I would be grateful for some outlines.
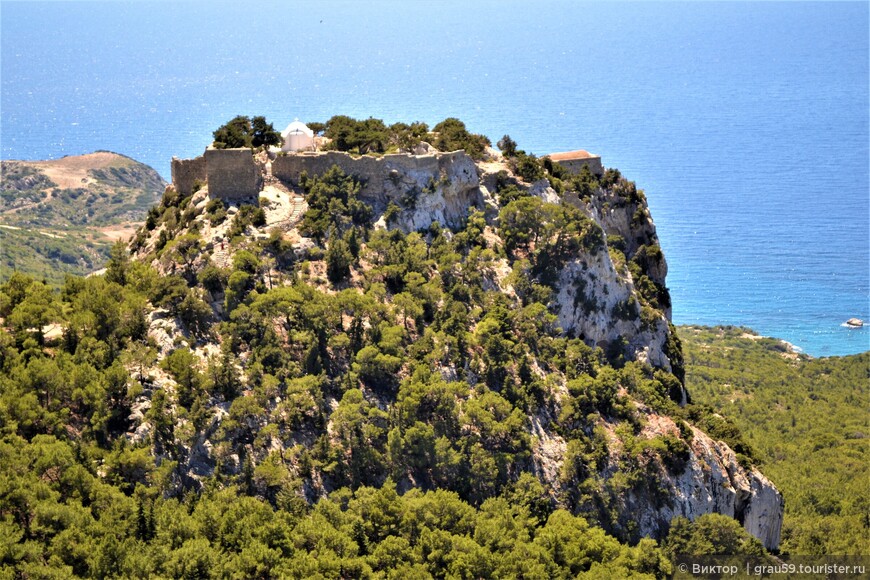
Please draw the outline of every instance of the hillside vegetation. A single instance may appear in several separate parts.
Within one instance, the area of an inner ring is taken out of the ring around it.
[[[104,276],[67,277],[59,291],[17,272],[0,289],[0,563],[14,576],[311,578],[666,577],[676,554],[729,553],[762,555],[779,542],[780,495],[753,465],[754,455],[731,421],[685,401],[681,344],[667,318],[670,307],[664,263],[643,193],[613,169],[601,177],[570,174],[518,151],[487,177],[467,159],[449,158],[473,183],[463,187],[457,174],[412,183],[376,208],[356,178],[334,168],[295,184],[271,184],[259,200],[234,205],[208,195],[207,186],[185,198],[169,187],[129,246],[115,244]],[[420,230],[398,227],[452,195],[452,227],[433,221]]]
[[[152,168],[124,156],[108,152],[99,152],[48,161],[2,161],[2,180],[0,184],[0,280],[6,280],[16,270],[60,286],[66,273],[83,275],[102,267],[108,257],[110,245],[124,232],[115,231],[123,224],[142,223],[148,209],[158,201],[166,183]]]
[[[708,405],[734,421],[766,473],[783,493],[786,507],[781,551],[796,554],[870,554],[870,507],[867,492],[870,487],[870,428],[868,424],[870,364],[870,352],[852,356],[814,359],[794,353],[781,341],[756,335],[747,329],[731,327],[718,328],[680,327],[687,367],[686,384],[697,403]]]

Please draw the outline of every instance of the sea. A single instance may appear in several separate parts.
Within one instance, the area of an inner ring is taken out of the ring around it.
[[[295,119],[321,122],[336,114],[431,124],[452,116],[495,141],[507,133],[525,150],[538,155],[582,148],[601,155],[605,166],[618,168],[646,192],[668,264],[675,324],[740,325],[786,340],[812,356],[842,355],[870,350],[870,330],[842,326],[852,316],[870,322],[870,188],[868,184],[868,35],[868,2],[777,2],[357,1],[279,2],[0,2],[0,158],[36,160],[109,149],[151,165],[169,180],[171,158],[200,155],[217,127],[236,115],[265,115],[279,130]]]

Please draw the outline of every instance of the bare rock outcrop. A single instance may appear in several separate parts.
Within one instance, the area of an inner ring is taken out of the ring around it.
[[[606,250],[571,261],[561,272],[555,304],[560,326],[571,335],[582,338],[585,342],[605,348],[616,341],[624,341],[623,353],[630,360],[638,360],[671,371],[671,365],[665,351],[669,329],[666,319],[661,314],[646,322],[640,317],[641,309],[631,277],[626,271],[619,272]]]
[[[618,525],[622,530],[632,530],[637,537],[665,537],[673,518],[680,516],[693,520],[705,514],[716,513],[734,518],[769,550],[776,550],[779,545],[784,507],[782,495],[758,469],[741,465],[732,449],[724,442],[714,440],[701,430],[691,427],[692,434],[687,458],[680,460],[653,455],[643,456],[640,461],[647,475],[644,484],[614,497],[620,515]],[[658,437],[679,435],[679,429],[671,418],[645,409],[646,426],[639,438],[648,440]],[[609,432],[611,451],[610,464],[604,470],[605,474],[618,470],[617,458],[622,447],[609,424],[602,423]]]
[[[408,166],[404,164],[395,164],[389,159],[385,160],[385,165],[389,170],[388,176],[383,183],[383,193],[375,198],[375,202],[395,203],[405,208],[396,218],[395,226],[409,232],[429,227],[432,222],[436,221],[449,227],[459,227],[472,209],[483,205],[483,196],[479,188],[478,171],[472,159],[462,152],[449,154],[434,156],[433,163],[426,163],[420,166]]]
[[[714,440],[701,430],[691,427],[692,435],[688,459],[681,468],[667,468],[663,462],[657,464],[659,492],[665,491],[666,502],[659,502],[643,493],[631,492],[624,497],[625,509],[637,523],[640,535],[659,537],[674,517],[682,516],[692,520],[704,514],[717,513],[732,517],[741,522],[749,533],[761,541],[768,550],[778,548],[784,506],[782,496],[769,480],[755,468],[747,468],[740,464],[733,450],[723,442]],[[671,418],[651,413],[647,416],[649,424],[656,425],[645,434],[648,438],[679,432]]]
[[[160,308],[155,308],[148,316],[148,337],[153,340],[157,347],[159,359],[168,356],[176,347],[176,339],[184,336],[183,330],[174,316],[171,315],[168,310]]]
[[[766,477],[754,468],[751,473],[750,490],[750,495],[745,505],[742,516],[744,528],[752,535],[761,541],[764,546],[769,549],[777,549],[780,541],[784,507],[784,501],[782,495]]]
[[[661,538],[667,535],[672,519],[679,516],[692,520],[706,514],[717,513],[737,519],[748,532],[771,551],[779,546],[784,507],[782,495],[757,468],[742,466],[734,452],[725,442],[714,440],[701,430],[691,427],[686,457],[680,458],[666,457],[658,453],[646,452],[632,460],[645,476],[622,490],[619,485],[606,486],[611,489],[613,506],[617,515],[612,531],[635,540],[641,537]],[[562,476],[567,455],[567,440],[549,428],[550,418],[531,415],[530,421],[535,439],[532,458],[536,473],[558,495],[571,494]],[[611,480],[618,474],[625,475],[626,448],[616,429],[618,423],[601,418],[597,426],[606,434],[608,457],[597,475],[602,480]],[[656,413],[641,403],[635,402],[645,421],[645,426],[637,438],[641,442],[664,437],[681,438],[680,429],[672,418]]]

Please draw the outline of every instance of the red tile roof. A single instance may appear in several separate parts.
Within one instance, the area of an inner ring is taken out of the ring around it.
[[[576,151],[552,153],[546,156],[555,161],[575,160],[593,158],[599,157],[599,156],[592,154],[585,150],[576,150]]]

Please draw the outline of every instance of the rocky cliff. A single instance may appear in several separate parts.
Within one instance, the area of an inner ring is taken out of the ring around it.
[[[341,153],[279,157],[273,160],[257,208],[210,196],[207,186],[187,198],[168,188],[152,222],[133,241],[132,251],[168,279],[181,278],[189,306],[181,307],[158,291],[151,299],[167,308],[150,318],[148,330],[164,370],[154,368],[130,419],[129,437],[178,462],[177,486],[194,487],[215,476],[241,482],[273,502],[281,491],[312,500],[338,488],[393,479],[400,489],[446,487],[477,503],[529,472],[546,485],[551,503],[585,515],[624,539],[665,535],[671,518],[716,512],[734,517],[769,549],[778,547],[783,498],[760,472],[693,425],[682,408],[687,403],[679,342],[670,323],[667,267],[643,193],[613,169],[601,177],[568,175],[548,168],[544,178],[525,181],[504,158],[476,162],[462,152],[354,158]],[[156,392],[179,437],[160,439],[150,409]],[[191,395],[190,379],[173,366],[181,350],[203,384]]]
[[[714,440],[697,428],[692,426],[688,452],[676,470],[673,465],[659,464],[652,468],[659,473],[653,480],[659,489],[645,493],[629,493],[619,499],[626,517],[625,526],[631,521],[637,524],[638,533],[643,536],[655,536],[677,515],[693,520],[702,514],[717,513],[735,518],[768,549],[778,548],[784,507],[782,497],[770,481],[757,469],[740,463],[732,449],[723,442]],[[648,422],[641,434],[650,440],[664,436],[679,436],[679,428],[672,419],[646,409]],[[650,497],[658,494],[662,501],[649,502]]]

